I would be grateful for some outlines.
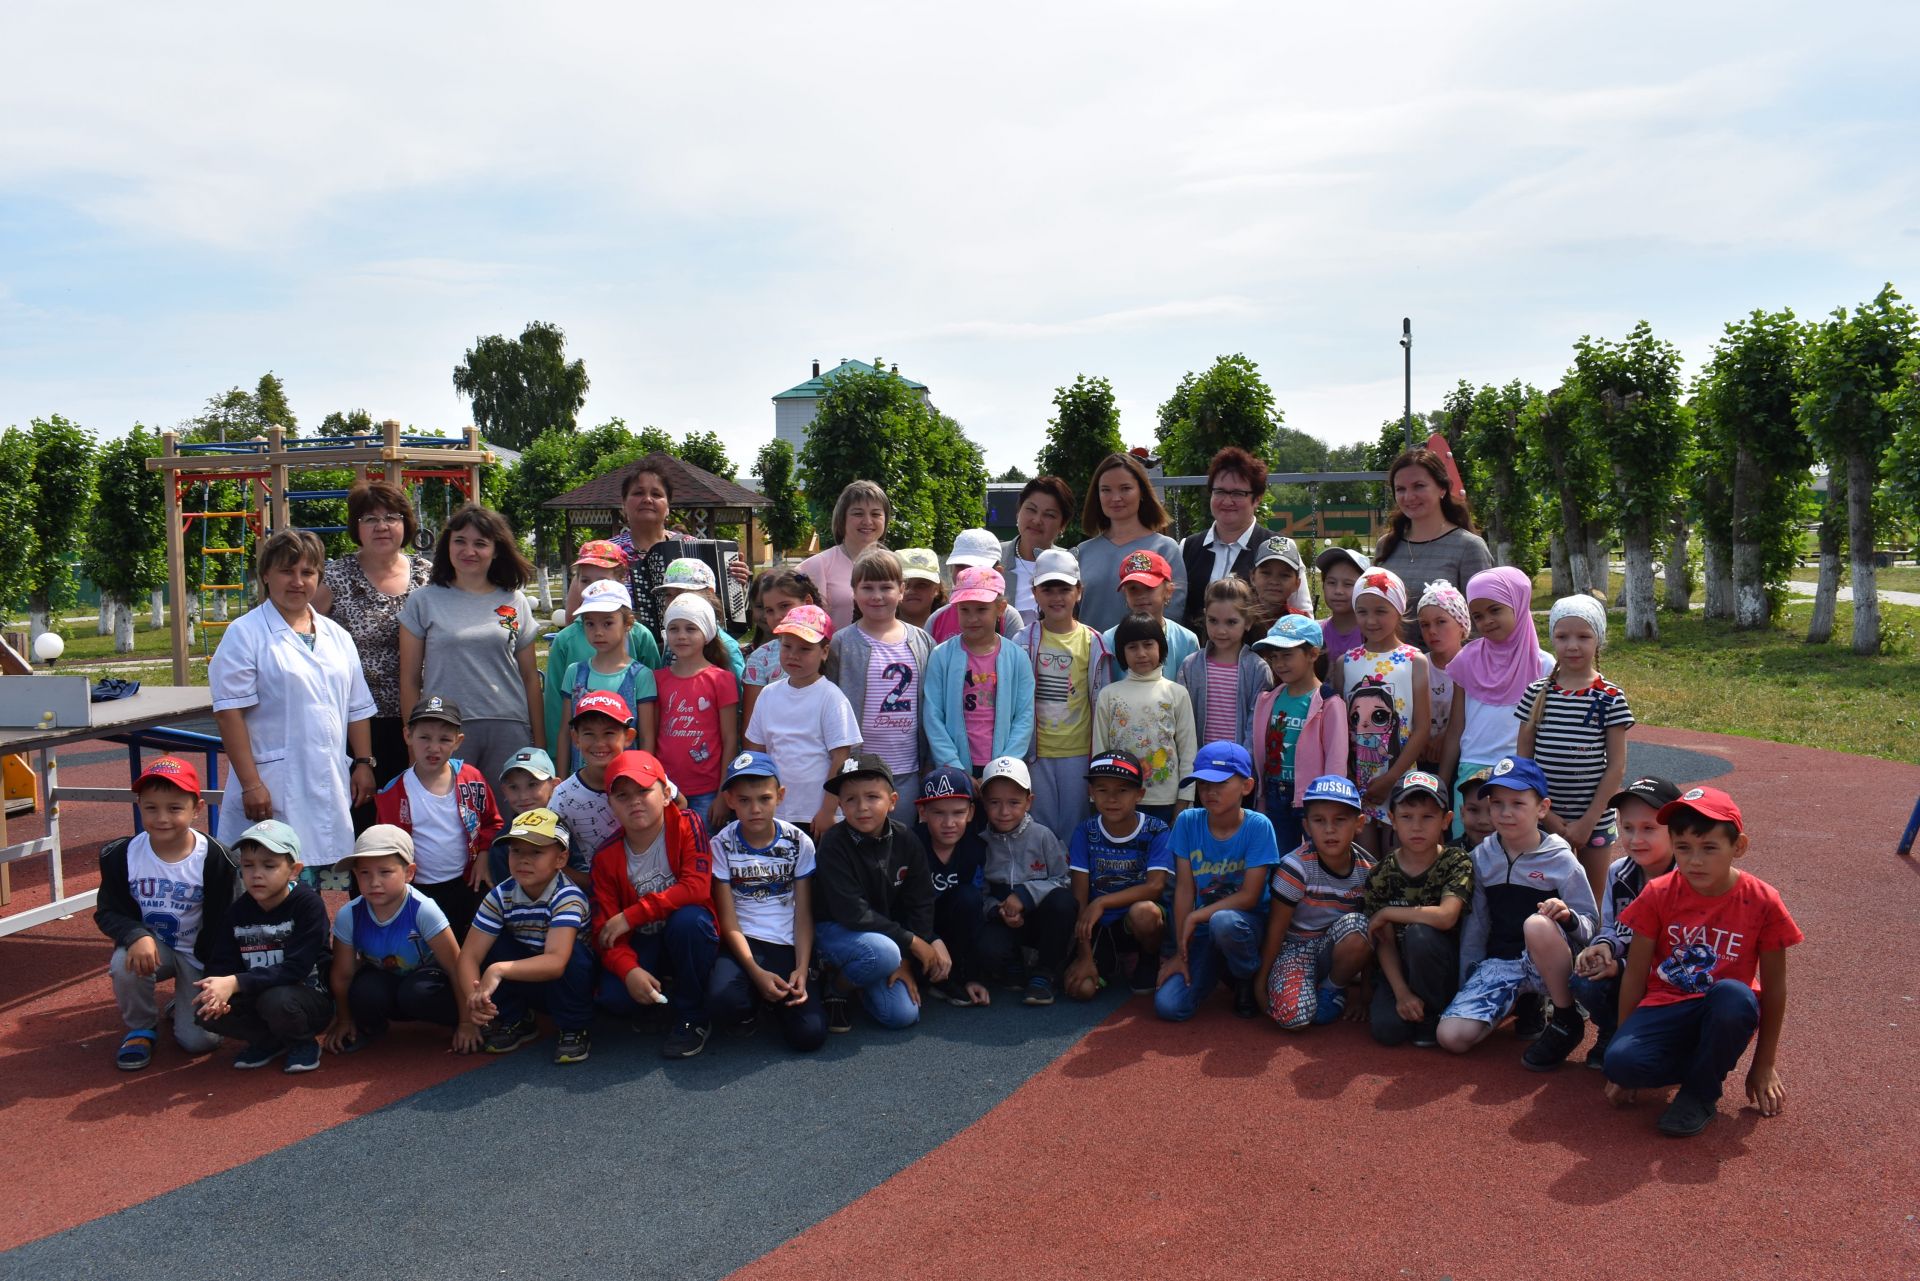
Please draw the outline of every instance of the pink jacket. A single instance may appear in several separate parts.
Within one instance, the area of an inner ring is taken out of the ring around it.
[[[1305,783],[1326,774],[1346,776],[1348,772],[1349,730],[1344,699],[1336,694],[1327,697],[1322,691],[1331,687],[1323,686],[1311,694],[1305,721],[1295,745],[1294,777],[1296,785],[1294,808],[1301,808],[1300,794],[1305,791]],[[1275,701],[1282,691],[1277,687],[1263,692],[1256,701],[1250,722],[1249,749],[1254,761],[1256,798],[1264,796],[1265,735]]]

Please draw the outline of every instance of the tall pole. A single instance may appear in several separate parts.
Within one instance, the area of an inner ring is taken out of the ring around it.
[[[1403,329],[1400,341],[1404,356],[1404,376],[1405,398],[1403,419],[1407,448],[1411,449],[1414,443],[1412,413],[1411,415],[1411,337],[1410,318],[1403,317]]]

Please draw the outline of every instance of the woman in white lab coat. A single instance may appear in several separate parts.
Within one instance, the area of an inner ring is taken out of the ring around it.
[[[376,710],[355,645],[347,631],[310,606],[325,563],[324,546],[312,532],[286,529],[263,541],[256,556],[256,572],[268,599],[228,626],[208,667],[213,709],[229,765],[217,837],[229,847],[249,824],[271,817],[285,821],[299,835],[308,881],[324,889],[351,888],[332,866],[352,849],[351,806],[371,798],[375,786],[369,721]]]

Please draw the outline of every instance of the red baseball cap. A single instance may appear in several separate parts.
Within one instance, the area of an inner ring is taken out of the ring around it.
[[[1738,832],[1745,832],[1741,810],[1728,794],[1718,789],[1707,787],[1693,787],[1683,792],[1679,798],[1661,807],[1657,814],[1657,820],[1663,824],[1669,823],[1680,811],[1691,811],[1712,820],[1732,823]]]
[[[135,791],[141,790],[150,780],[157,779],[184,791],[197,800],[201,791],[201,784],[196,768],[190,763],[175,756],[160,756],[147,763],[136,780]]]
[[[1171,580],[1173,573],[1167,559],[1154,552],[1139,550],[1127,554],[1120,563],[1120,584],[1136,582],[1152,587],[1160,586]]]
[[[654,755],[645,751],[629,750],[621,753],[606,769],[603,780],[608,793],[618,779],[630,779],[643,788],[668,781],[664,768]]]
[[[634,715],[626,701],[619,694],[608,691],[591,691],[584,694],[575,702],[569,723],[575,724],[583,717],[590,714],[598,714],[609,717],[624,725],[633,723]]]

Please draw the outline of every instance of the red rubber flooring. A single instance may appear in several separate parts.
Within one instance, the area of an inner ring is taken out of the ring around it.
[[[1789,955],[1790,1003],[1782,1055],[1789,1111],[1769,1120],[1739,1106],[1739,1073],[1712,1129],[1695,1141],[1664,1140],[1651,1129],[1658,1104],[1618,1113],[1603,1101],[1599,1076],[1572,1064],[1549,1076],[1526,1072],[1505,1029],[1468,1056],[1377,1048],[1360,1024],[1293,1034],[1233,1018],[1223,999],[1188,1026],[1163,1025],[1136,999],[976,1125],[852,1205],[735,1275],[744,1281],[841,1276],[937,1278],[1170,1276],[1238,1281],[1284,1275],[1396,1278],[1582,1276],[1870,1278],[1920,1276],[1920,1166],[1915,1139],[1920,1020],[1913,947],[1920,916],[1920,867],[1891,853],[1920,787],[1920,768],[1712,735],[1636,728],[1635,737],[1727,757],[1736,769],[1715,782],[1739,799],[1757,841],[1744,866],[1777,885],[1809,938]]]

